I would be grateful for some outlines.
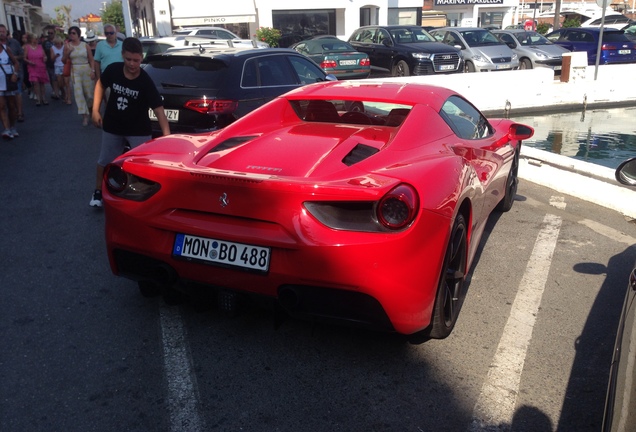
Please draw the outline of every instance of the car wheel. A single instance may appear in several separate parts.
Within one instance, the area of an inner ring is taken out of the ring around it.
[[[408,64],[405,61],[401,60],[394,66],[393,71],[393,76],[397,77],[401,77],[405,76],[406,77],[410,76],[410,72]]]
[[[345,108],[347,112],[363,112],[365,111],[364,106],[362,102],[358,101],[348,102],[349,101],[345,102]]]
[[[464,216],[460,213],[456,217],[451,233],[445,256],[435,301],[432,320],[428,330],[429,338],[442,339],[448,336],[453,329],[463,302],[467,259],[467,228]]]
[[[507,212],[512,208],[518,185],[518,177],[519,155],[519,150],[516,149],[511,168],[506,181],[505,195],[502,200],[498,204],[495,210],[502,212]]]
[[[474,64],[470,62],[466,62],[465,65],[465,72],[469,73],[476,72],[476,70]]]
[[[531,61],[528,59],[522,59],[520,62],[519,68],[522,69],[532,69],[533,67]]]
[[[150,281],[139,281],[138,284],[139,291],[142,296],[148,298],[156,297],[161,295],[161,287],[155,283]]]

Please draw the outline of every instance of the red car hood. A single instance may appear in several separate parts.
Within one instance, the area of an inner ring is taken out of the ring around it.
[[[318,177],[336,174],[377,153],[388,146],[395,133],[387,128],[352,125],[340,125],[315,123],[295,125],[258,136],[241,138],[230,137],[224,140],[220,135],[203,151],[204,155],[197,161],[197,165],[215,169],[237,172],[266,174],[285,177]]]

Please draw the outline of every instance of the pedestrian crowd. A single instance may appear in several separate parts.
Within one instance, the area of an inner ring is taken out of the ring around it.
[[[78,114],[84,126],[89,124],[95,85],[100,76],[100,71],[113,62],[121,60],[121,40],[117,39],[117,31],[115,25],[107,24],[103,26],[106,38],[100,41],[93,30],[88,30],[82,38],[81,29],[73,25],[66,33],[52,25],[44,28],[43,34],[39,35],[17,31],[10,35],[6,26],[0,23],[0,120],[2,124],[1,138],[5,140],[10,140],[18,137],[17,123],[25,121],[23,105],[31,102],[37,107],[49,106],[47,95],[54,101],[68,105],[76,105]]]
[[[142,70],[143,49],[140,41],[134,37],[119,40],[116,27],[108,23],[103,26],[105,39],[100,41],[92,30],[88,30],[83,38],[79,27],[71,26],[66,35],[53,26],[45,27],[43,35],[15,32],[11,37],[6,26],[0,23],[0,118],[3,128],[1,136],[5,141],[20,137],[15,124],[25,121],[23,105],[32,99],[36,107],[48,106],[47,94],[58,103],[72,105],[74,101],[83,126],[88,126],[91,119],[94,125],[102,129],[101,151],[97,163],[95,188],[89,204],[94,207],[102,207],[102,196],[101,191],[104,168],[127,148],[133,148],[151,139],[151,125],[148,113],[152,109],[165,136],[170,132],[161,97],[151,78]]]

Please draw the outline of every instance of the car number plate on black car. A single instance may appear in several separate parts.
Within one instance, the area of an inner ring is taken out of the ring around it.
[[[269,268],[271,249],[269,248],[225,241],[182,234],[177,234],[173,249],[173,256],[195,259],[209,263],[238,267],[258,271],[267,272]]]
[[[165,114],[169,122],[178,122],[179,118],[179,110],[169,109],[164,109]],[[149,118],[153,121],[158,121],[157,117],[152,109],[149,109]]]

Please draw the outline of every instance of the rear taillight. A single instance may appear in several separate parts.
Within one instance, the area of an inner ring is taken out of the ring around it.
[[[360,66],[370,66],[370,59],[368,58],[363,58],[365,59],[361,59],[359,63]]]
[[[337,67],[337,63],[333,60],[325,60],[321,62],[320,67],[323,69],[335,68]]]
[[[190,100],[184,104],[184,108],[189,109],[204,114],[225,114],[234,112],[239,102],[230,100],[223,100],[209,99],[203,98],[205,99],[196,99]]]
[[[603,44],[601,48],[601,49],[606,51],[609,50],[616,50],[619,48],[615,45],[607,44]]]
[[[395,230],[401,229],[412,223],[418,211],[419,201],[417,193],[413,187],[405,184],[401,184],[385,195],[380,201],[376,209],[378,220],[382,225],[390,229]]]
[[[122,161],[116,161],[106,166],[104,174],[104,180],[108,191],[113,195],[117,197],[140,202],[148,199],[160,190],[161,186],[155,182],[129,173],[124,170]]]

